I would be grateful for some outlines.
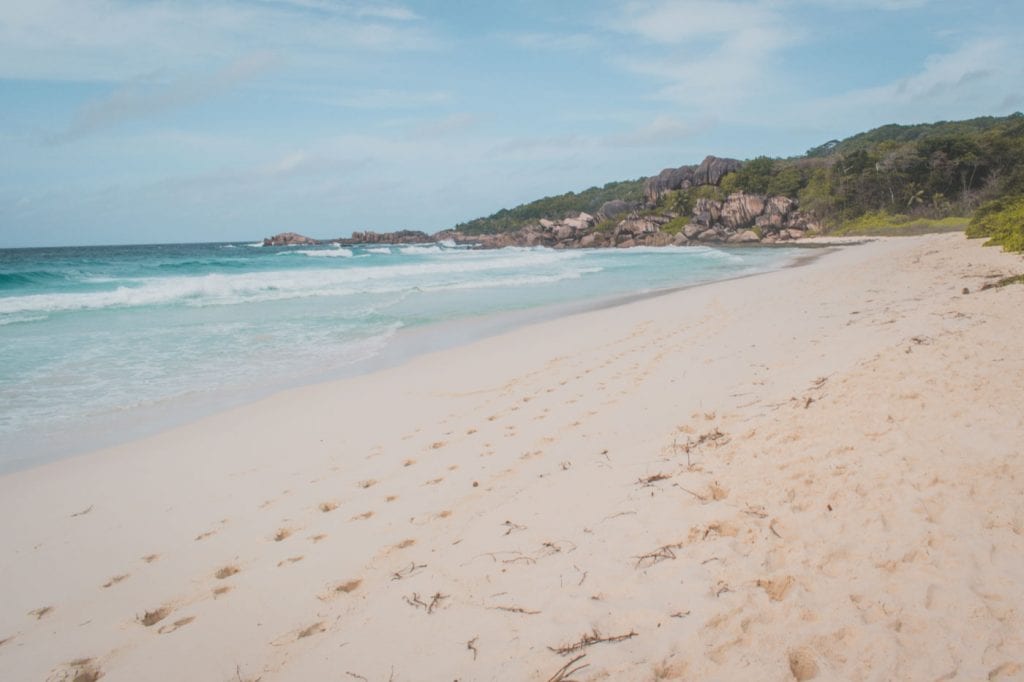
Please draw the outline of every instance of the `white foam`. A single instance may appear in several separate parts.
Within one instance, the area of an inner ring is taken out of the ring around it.
[[[231,304],[324,296],[345,296],[360,293],[393,293],[417,287],[424,288],[446,283],[471,286],[474,279],[494,279],[491,273],[512,269],[517,276],[555,275],[584,254],[576,252],[547,250],[510,253],[502,251],[454,252],[452,256],[430,262],[372,267],[320,268],[301,268],[263,272],[125,279],[117,289],[98,292],[52,293],[0,298],[0,314],[32,313],[175,304],[198,306]],[[286,252],[290,255],[318,253],[341,254],[347,248],[327,251]]]
[[[400,253],[408,255],[417,255],[442,253],[442,249],[438,246],[434,245],[430,246],[405,246],[399,248]]]
[[[391,255],[391,250],[387,247],[371,247],[366,249],[367,253],[376,254],[380,254]]]
[[[264,246],[262,240],[261,242],[251,243],[247,244],[248,247],[257,248],[261,248]]]
[[[298,252],[302,255],[312,257],[334,257],[351,258],[355,254],[350,250],[339,246],[334,249],[328,250],[312,250]]]

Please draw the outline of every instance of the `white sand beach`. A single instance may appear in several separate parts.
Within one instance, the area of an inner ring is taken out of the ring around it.
[[[1024,260],[952,234],[886,239],[835,249],[801,267],[699,287],[520,328],[360,377],[296,389],[135,442],[0,477],[0,679],[73,681],[254,680],[971,680],[1024,678],[1024,285],[980,291],[982,284],[1024,270]]]

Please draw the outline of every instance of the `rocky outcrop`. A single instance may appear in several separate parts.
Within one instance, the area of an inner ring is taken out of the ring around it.
[[[695,170],[692,181],[694,186],[707,185],[718,185],[723,177],[727,174],[739,170],[742,164],[739,160],[728,158],[720,158],[712,156],[707,156]]]
[[[810,217],[800,212],[796,200],[783,196],[769,196],[736,192],[720,201],[703,197],[696,200],[690,216],[657,209],[657,200],[667,192],[705,185],[718,186],[725,175],[740,169],[739,160],[709,156],[699,165],[667,169],[647,180],[645,186],[646,206],[619,200],[606,201],[593,215],[584,212],[559,218],[546,217],[512,231],[493,234],[467,234],[453,229],[429,235],[421,231],[405,230],[390,233],[354,232],[351,237],[323,242],[290,232],[264,239],[265,246],[335,243],[346,246],[366,244],[430,243],[448,240],[481,248],[501,248],[511,246],[543,246],[555,249],[678,245],[706,243],[748,244],[782,242],[800,238],[809,232],[817,232],[821,229]]]
[[[379,233],[371,231],[353,232],[350,238],[337,239],[332,241],[344,246],[363,244],[406,244],[429,243],[436,241],[435,237],[419,230],[401,230],[393,232]]]
[[[677,245],[708,243],[748,244],[759,243],[772,243],[799,238],[809,231],[818,231],[818,226],[798,211],[796,200],[778,196],[773,197],[737,192],[720,201],[703,198],[697,201],[688,222],[679,226],[688,218],[672,212],[662,214],[630,212],[617,221],[611,220],[598,221],[595,217],[585,213],[557,220],[543,219],[517,230],[498,234],[467,235],[454,230],[433,235],[436,240],[446,239],[483,248],[501,248],[509,246],[544,246],[558,249]]]
[[[742,164],[739,160],[712,156],[707,156],[698,166],[683,166],[673,169],[666,169],[657,175],[647,180],[644,190],[645,198],[648,204],[654,205],[666,192],[704,185],[718,185],[722,177],[728,173],[738,170]]]
[[[635,207],[626,201],[617,199],[603,203],[598,212],[599,217],[603,219],[611,219],[629,212]]]
[[[796,200],[783,196],[767,196],[739,192],[729,195],[723,202],[704,198],[696,201],[691,222],[683,228],[682,233],[688,240],[701,241],[720,241],[732,243],[749,243],[756,242],[771,243],[799,238],[809,231],[820,232],[820,226],[798,210]]]
[[[263,246],[288,246],[311,245],[316,245],[321,243],[320,241],[294,232],[285,232],[263,239]]]

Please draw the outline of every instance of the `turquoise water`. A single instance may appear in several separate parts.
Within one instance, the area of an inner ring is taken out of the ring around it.
[[[447,245],[342,247],[261,247],[249,244],[169,245],[0,250],[0,469],[16,468],[113,442],[160,428],[169,414],[191,411],[191,416],[288,386],[315,381],[358,369],[391,350],[410,330],[461,320],[497,319],[510,311],[547,310],[560,304],[599,302],[619,296],[719,279],[786,266],[795,256],[791,249],[682,247],[558,251],[544,248],[513,248],[485,251]]]

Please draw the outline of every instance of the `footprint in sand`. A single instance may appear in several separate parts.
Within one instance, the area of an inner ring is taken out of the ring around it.
[[[130,574],[122,574],[114,576],[101,586],[105,589],[112,587],[112,586],[121,582],[130,577]]]
[[[758,579],[757,586],[763,589],[769,597],[771,601],[782,601],[787,595],[794,583],[792,575],[783,577],[770,579]]]
[[[201,541],[212,536],[216,534],[216,531],[207,531],[197,535],[194,539],[194,541]]]
[[[318,505],[319,510],[324,513],[328,513],[337,509],[338,505],[337,503],[332,501],[323,502]]]
[[[195,616],[191,616],[179,619],[170,624],[166,624],[158,629],[158,634],[169,634],[189,624],[195,620]]]
[[[374,479],[369,479],[358,482],[360,488],[366,489],[370,488],[378,483],[378,481]]]
[[[278,530],[273,537],[274,542],[280,542],[288,538],[293,534],[293,530],[286,527],[278,529]]]
[[[326,593],[318,597],[321,601],[325,601],[343,594],[348,594],[358,589],[362,582],[362,579],[353,579],[333,585]]]
[[[366,520],[374,516],[374,511],[368,511],[361,514],[351,517],[350,521]]]
[[[280,567],[287,565],[293,564],[303,560],[304,556],[300,556],[290,557],[278,562],[277,566]]]
[[[326,627],[323,622],[319,622],[300,630],[297,634],[296,639],[302,639],[326,631]]]
[[[42,619],[45,616],[50,613],[54,610],[52,606],[46,606],[35,609],[29,612],[28,615],[33,616],[38,620]]]
[[[229,586],[221,586],[216,588],[212,591],[215,599],[231,591],[233,587]]]
[[[46,679],[62,682],[96,682],[103,677],[103,672],[96,662],[91,658],[82,658],[71,661],[62,669]]]
[[[314,543],[318,543],[326,538],[328,536],[325,534],[317,534],[309,537],[310,540]]]
[[[214,573],[216,579],[222,580],[232,576],[240,572],[240,570],[237,566],[233,565],[227,565],[217,570],[215,574]]]
[[[143,562],[152,564],[160,558],[160,554],[152,554],[141,557]]]
[[[137,618],[137,622],[146,627],[150,627],[163,620],[173,611],[169,606],[162,606],[153,610],[147,611],[141,616]]]
[[[819,674],[819,668],[812,652],[804,648],[791,650],[788,653],[788,661],[790,670],[794,678],[799,682],[813,679]]]

